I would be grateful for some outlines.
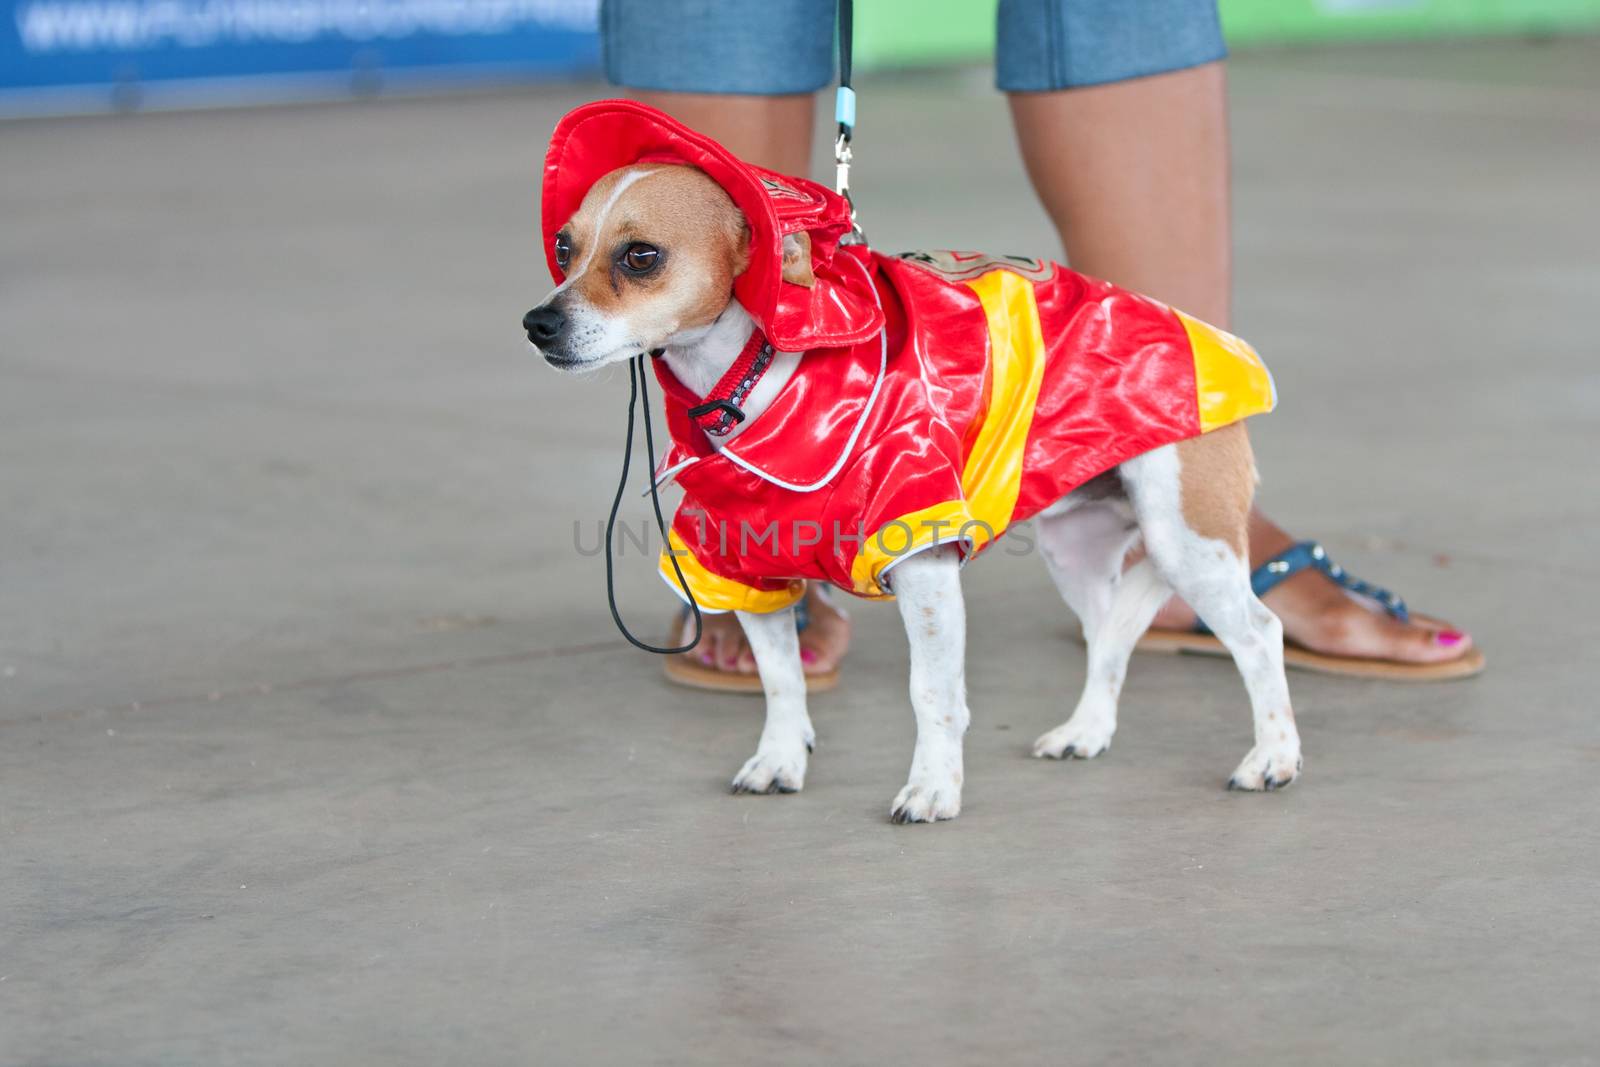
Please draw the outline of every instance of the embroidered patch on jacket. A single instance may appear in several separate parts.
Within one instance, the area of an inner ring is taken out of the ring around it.
[[[969,281],[996,269],[1004,269],[1023,276],[1037,283],[1049,281],[1056,274],[1056,263],[1028,257],[1006,255],[998,256],[981,253],[946,250],[900,252],[895,258],[917,265],[951,282]]]

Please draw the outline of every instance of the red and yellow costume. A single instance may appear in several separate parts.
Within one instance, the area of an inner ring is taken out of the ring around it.
[[[1276,401],[1270,375],[1253,349],[1238,339],[1147,298],[1043,261],[947,252],[887,256],[837,242],[850,229],[848,204],[821,185],[756,169],[652,108],[609,100],[576,109],[557,126],[546,165],[542,220],[547,250],[592,183],[616,167],[643,161],[675,161],[698,166],[726,189],[751,223],[751,264],[734,291],[777,350],[805,353],[771,405],[725,444],[712,442],[687,410],[701,403],[657,360],[674,445],[663,464],[686,492],[669,534],[684,575],[699,605],[710,610],[773,611],[795,603],[806,579],[823,579],[866,597],[886,596],[894,562],[935,543],[957,542],[970,559],[1003,533],[1097,475],[1134,456],[1270,410]],[[781,279],[781,236],[802,230],[810,234],[814,285],[808,288]],[[673,567],[663,556],[662,573],[676,589]]]

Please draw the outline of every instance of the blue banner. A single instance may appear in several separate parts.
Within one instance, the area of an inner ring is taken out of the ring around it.
[[[547,77],[592,72],[598,64],[597,0],[0,0],[0,112],[16,113],[95,110],[169,103],[190,105],[381,90],[388,85],[413,86],[422,81]]]

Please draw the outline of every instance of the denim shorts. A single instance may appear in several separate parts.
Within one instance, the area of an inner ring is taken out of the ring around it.
[[[601,25],[606,75],[613,84],[643,90],[764,95],[811,93],[833,82],[835,0],[601,0]],[[1101,84],[1186,68],[1222,59],[1226,54],[1215,0],[1000,0],[997,17],[996,84],[1003,91],[1046,91]]]

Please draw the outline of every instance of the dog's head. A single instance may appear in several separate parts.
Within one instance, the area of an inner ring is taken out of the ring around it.
[[[748,267],[751,229],[727,192],[700,169],[686,165],[652,163],[621,167],[603,176],[589,190],[578,209],[553,236],[553,256],[565,280],[523,319],[529,341],[551,365],[563,370],[588,370],[687,339],[717,320],[732,299],[734,280]],[[812,284],[809,241],[804,233],[784,238],[783,280],[807,286]]]

